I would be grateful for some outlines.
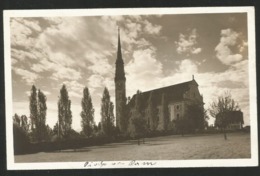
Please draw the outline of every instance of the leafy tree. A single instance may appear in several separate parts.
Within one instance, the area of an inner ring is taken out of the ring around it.
[[[203,107],[197,104],[192,104],[188,106],[187,109],[185,116],[186,117],[188,122],[187,122],[189,126],[189,131],[194,132],[196,130],[201,130],[205,129],[205,121],[206,121],[208,117],[207,118],[206,112]]]
[[[82,106],[81,119],[82,117],[81,123],[82,129],[82,133],[88,137],[90,137],[93,132],[94,128],[94,109],[92,104],[92,100],[87,87],[85,87],[83,91],[83,96],[81,104]]]
[[[69,98],[68,92],[66,87],[67,86],[63,85],[60,91],[60,95],[58,103],[58,133],[59,137],[63,138],[68,136],[71,129],[72,119],[71,105],[71,101]]]
[[[146,122],[142,115],[141,108],[141,95],[140,91],[137,91],[137,94],[135,96],[135,105],[133,110],[132,111],[131,116],[129,120],[129,123],[128,132],[131,137],[135,139],[137,138],[138,140],[138,146],[140,143],[140,138],[143,137],[144,139],[146,132],[147,128],[146,127]]]
[[[21,127],[25,130],[28,135],[29,132],[29,124],[28,119],[26,115],[22,115],[21,118]]]
[[[31,128],[34,133],[35,126],[37,122],[38,119],[37,118],[38,113],[37,106],[37,90],[35,86],[33,85],[31,89],[30,102],[30,111],[31,127]]]
[[[28,120],[26,115],[19,116],[19,115],[15,113],[15,115],[13,117],[13,123],[17,126],[21,128],[28,136],[29,133],[29,125]]]
[[[150,94],[148,101],[148,104],[146,110],[146,114],[145,112],[146,117],[148,124],[147,122],[148,127],[151,131],[155,131],[157,129],[158,121],[157,110],[154,98],[154,95],[153,90]]]
[[[226,114],[229,112],[234,111],[238,111],[239,109],[238,103],[233,99],[230,92],[224,92],[224,94],[220,96],[211,103],[209,108],[209,112],[212,117],[216,118],[215,125],[216,123],[218,127],[220,127],[223,132],[225,141],[227,139],[226,128],[228,125],[228,117]]]
[[[30,149],[29,137],[25,130],[18,125],[18,123],[13,123],[13,138],[14,146],[13,144],[14,148],[14,154],[22,154],[27,153]]]
[[[15,113],[15,115],[13,117],[13,123],[18,124],[16,125],[20,126],[21,120],[20,121],[20,116],[19,115]]]
[[[101,103],[101,129],[103,133],[109,136],[111,136],[113,132],[115,127],[114,124],[114,119],[113,108],[114,108],[113,104],[110,100],[110,96],[107,88],[105,87],[102,98]]]
[[[47,125],[46,124],[45,129],[44,133],[45,131],[44,137],[45,135],[45,140],[50,141],[53,134],[53,132],[51,128],[50,129],[49,125]]]
[[[169,115],[168,108],[166,99],[165,94],[165,93],[162,94],[161,105],[161,115],[160,113],[161,118],[159,119],[158,130],[168,130],[169,122],[170,124]]]
[[[189,125],[190,121],[185,117],[182,117],[180,118],[175,121],[177,132],[181,134],[183,136],[189,129]]]
[[[46,101],[46,97],[42,91],[40,90],[38,90],[38,113],[37,117],[36,126],[37,139],[40,141],[41,141],[47,138],[46,133],[46,114],[47,108]]]

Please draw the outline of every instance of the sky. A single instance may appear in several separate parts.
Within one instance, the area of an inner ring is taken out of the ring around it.
[[[248,59],[248,46],[247,17],[246,13],[224,13],[219,14],[144,15],[126,16],[87,16],[65,17],[14,17],[10,19],[12,79],[13,107],[13,113],[29,116],[29,96],[32,85],[44,92],[47,98],[47,113],[46,122],[50,127],[54,126],[58,118],[58,103],[59,91],[64,83],[67,87],[72,104],[72,126],[77,132],[81,130],[80,122],[81,102],[84,87],[88,87],[90,92],[95,110],[95,123],[100,122],[100,110],[102,94],[105,86],[108,88],[112,102],[115,102],[115,91],[114,80],[117,45],[118,27],[120,27],[121,43],[126,75],[126,95],[131,96],[138,90],[145,91],[192,80],[192,74],[199,85],[199,91],[203,96],[206,110],[211,102],[226,91],[230,91],[231,95],[238,103],[244,115],[244,120],[246,125],[250,124],[249,108]]]

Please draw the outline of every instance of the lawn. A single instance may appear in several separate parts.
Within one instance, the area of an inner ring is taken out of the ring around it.
[[[145,139],[145,143],[138,146],[136,141],[133,140],[120,143],[113,143],[100,146],[85,147],[85,148],[58,151],[45,153],[46,152],[35,153],[37,154],[19,155],[15,156],[15,162],[56,162],[91,161],[97,161],[101,160],[105,161],[114,160],[171,160],[194,159],[223,159],[246,158],[250,158],[250,133],[232,133],[228,135],[228,140],[225,141],[222,134],[198,135],[190,135],[184,136],[176,135],[160,137],[150,138]]]

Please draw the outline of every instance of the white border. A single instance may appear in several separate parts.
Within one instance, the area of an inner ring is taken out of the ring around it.
[[[120,161],[124,164],[114,166],[111,164],[115,161],[105,161],[106,165],[101,168],[158,168],[181,167],[230,167],[253,166],[258,166],[258,149],[257,116],[256,78],[256,71],[255,38],[255,16],[254,7],[199,7],[195,8],[137,8],[115,9],[82,9],[68,10],[70,9],[62,10],[4,10],[4,40],[5,62],[5,83],[6,123],[6,135],[7,141],[6,145],[7,149],[7,169],[10,170],[52,169],[84,169],[84,162],[74,162],[24,163],[14,163],[13,147],[12,118],[12,99],[11,64],[10,26],[10,17],[38,17],[69,16],[82,16],[123,15],[138,15],[183,14],[198,14],[221,13],[247,13],[248,23],[248,35],[249,57],[249,62],[248,66],[249,70],[250,106],[251,141],[251,159],[214,159],[192,160],[155,160],[156,164],[155,166],[129,166],[129,161]],[[99,166],[93,167],[90,168],[100,168]]]

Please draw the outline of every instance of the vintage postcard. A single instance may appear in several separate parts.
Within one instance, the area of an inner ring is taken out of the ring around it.
[[[255,20],[254,7],[205,7],[201,8],[136,8],[114,9],[46,10],[4,10],[4,32],[6,108],[7,165],[9,170],[51,169],[133,168],[206,167],[225,167],[258,166],[258,159],[256,85]]]

